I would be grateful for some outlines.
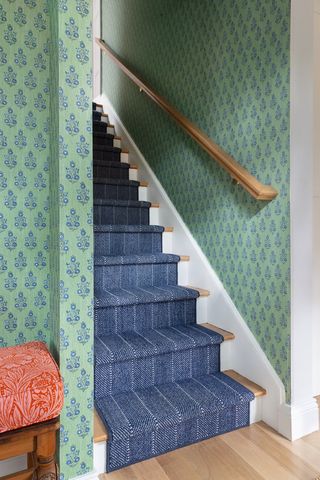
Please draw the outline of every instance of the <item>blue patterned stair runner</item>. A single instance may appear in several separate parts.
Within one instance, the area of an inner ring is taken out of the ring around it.
[[[163,227],[149,225],[150,202],[138,201],[139,182],[129,181],[129,165],[121,162],[121,149],[113,147],[113,135],[107,134],[107,123],[101,122],[102,116],[93,103],[94,171],[94,215],[95,257],[94,261],[95,293],[94,312],[95,334],[95,405],[108,431],[106,471],[110,472],[142,460],[245,426],[249,424],[250,401],[255,397],[250,391],[220,371],[220,346],[223,340],[221,335],[196,324],[196,304],[199,294],[194,290],[179,286],[177,268],[180,256],[162,253],[162,241]]]

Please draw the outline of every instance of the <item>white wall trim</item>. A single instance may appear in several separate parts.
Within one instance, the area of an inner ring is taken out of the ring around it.
[[[281,411],[280,407],[285,401],[285,391],[282,383],[257,341],[236,308],[210,264],[155,175],[147,163],[141,152],[122,123],[111,103],[104,94],[94,100],[104,105],[104,110],[109,114],[110,120],[115,126],[117,134],[122,137],[122,146],[128,149],[130,153],[130,162],[139,165],[139,178],[150,182],[147,195],[150,202],[160,202],[159,221],[161,225],[174,226],[174,234],[172,238],[172,253],[190,255],[188,278],[188,284],[210,290],[211,294],[207,301],[204,314],[207,317],[199,319],[201,322],[206,321],[217,324],[221,327],[233,332],[237,338],[233,341],[222,345],[222,369],[233,368],[247,377],[266,388],[268,392],[267,396],[261,399],[261,405],[255,408],[255,421],[263,420],[277,430],[279,429],[279,415]]]
[[[320,143],[319,134],[314,134],[314,167],[313,171],[314,185],[313,200],[314,210],[313,214],[314,233],[313,238],[314,266],[313,279],[314,283],[313,290],[313,324],[314,328],[313,337],[313,395],[320,395],[320,350],[319,346],[320,342],[320,254]],[[315,0],[314,9],[314,77],[314,86],[313,90],[314,96],[314,132],[320,132],[320,0]]]
[[[92,7],[92,18],[93,40],[92,48],[93,62],[93,97],[98,96],[101,92],[101,51],[99,47],[95,41],[95,37],[101,37],[101,0],[93,0]]]
[[[313,238],[313,196],[314,186],[313,179],[314,157],[314,7],[313,0],[291,0],[291,78],[290,95],[291,99],[290,160],[291,245],[291,380],[292,384],[289,422],[291,429],[290,437],[295,438],[308,434],[319,429],[319,417],[314,398],[313,369],[314,350],[313,337],[314,330],[313,317],[313,267],[314,263]]]
[[[70,480],[99,480],[99,475],[106,472],[106,441],[95,443],[93,445],[93,471],[92,471],[85,475],[75,477]]]
[[[69,480],[99,480],[99,475],[102,473],[104,473],[104,470],[103,472],[99,472],[95,470],[92,471],[87,474],[75,477]]]
[[[78,477],[74,477],[71,479],[69,480],[99,480],[99,475],[105,472],[98,472],[94,470],[93,471],[88,473],[85,475],[79,475]]]
[[[279,433],[293,441],[305,436],[317,430],[316,426],[319,422],[319,408],[315,399],[311,398],[310,400],[295,406],[286,404],[282,405],[280,409],[279,420]]]

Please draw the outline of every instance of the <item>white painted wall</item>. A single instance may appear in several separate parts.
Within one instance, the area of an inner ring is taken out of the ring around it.
[[[314,395],[320,395],[320,0],[315,0],[314,9],[314,103],[314,169],[313,174],[314,182],[313,203],[314,241],[313,245],[314,257],[314,269],[313,306],[313,326],[314,330],[313,339],[313,373]]]
[[[294,439],[307,434],[319,428],[319,414],[316,402],[313,396],[314,392],[313,359],[313,336],[314,332],[313,309],[313,278],[314,266],[313,235],[314,183],[313,178],[314,154],[314,0],[291,0],[291,7],[291,124],[290,161],[291,171],[290,176],[291,186],[291,320],[291,379],[292,383],[291,407],[287,406],[284,411],[284,422],[280,429],[287,431],[291,428],[291,438]]]
[[[101,52],[98,46],[95,41],[95,36],[100,38],[101,32],[101,0],[93,0],[92,9],[93,7],[92,16],[93,40],[93,47],[92,45],[93,51],[93,99],[100,94],[101,84]]]

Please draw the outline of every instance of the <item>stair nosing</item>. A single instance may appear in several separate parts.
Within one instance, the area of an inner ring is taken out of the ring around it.
[[[235,339],[235,335],[231,332],[223,329],[213,324],[209,323],[200,323],[200,325],[208,329],[216,332],[221,334],[223,337],[225,342],[226,341],[233,340]]]
[[[267,395],[267,390],[262,387],[256,383],[252,381],[246,377],[231,369],[229,369],[222,372],[223,373],[231,378],[246,388],[254,394],[255,398],[261,397]]]

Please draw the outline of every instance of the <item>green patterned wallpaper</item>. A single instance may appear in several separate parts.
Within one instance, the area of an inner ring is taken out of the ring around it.
[[[0,198],[0,346],[22,343],[26,341],[36,339],[50,342],[49,309],[50,305],[49,282],[49,238],[50,234],[48,189],[49,175],[49,133],[48,115],[49,93],[49,33],[47,12],[43,1],[16,2],[1,0],[0,5]]]
[[[52,282],[51,288],[52,310],[54,317],[54,345],[60,361],[60,368],[64,380],[65,406],[61,416],[60,445],[60,478],[66,480],[92,471],[93,436],[93,358],[92,354],[93,336],[93,281],[92,154],[92,91],[91,56],[92,42],[90,2],[82,0],[59,1],[50,3],[50,15],[52,54],[50,58],[52,75],[51,80],[51,156],[50,185],[52,242],[50,251],[52,262],[51,274]]]
[[[289,56],[290,0],[200,0],[196,2],[189,0],[104,0],[102,4],[102,38],[143,78],[264,183],[271,183],[280,193],[270,204],[253,200],[241,187],[233,185],[228,175],[189,138],[155,105],[147,98],[104,55],[103,60],[103,89],[159,179],[217,273],[238,309],[254,334],[285,385],[288,401],[290,397],[290,272],[289,175]]]
[[[65,385],[65,406],[61,416],[60,447],[59,451],[61,478],[66,480],[89,472],[92,468],[93,381],[92,334],[93,315],[92,208],[91,100],[92,96],[91,53],[92,42],[91,23],[91,2],[84,0],[0,0],[0,243],[0,347],[36,339],[47,341],[59,361]]]

